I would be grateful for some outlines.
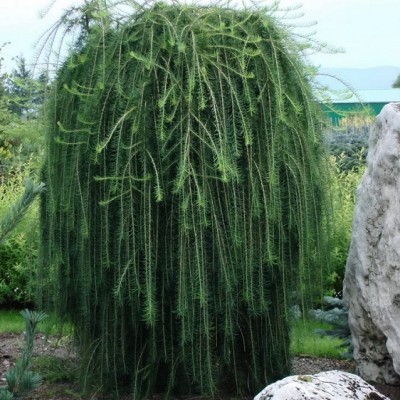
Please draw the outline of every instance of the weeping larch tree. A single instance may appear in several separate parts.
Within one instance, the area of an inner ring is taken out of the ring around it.
[[[326,220],[324,197],[326,175],[318,108],[302,53],[302,43],[267,9],[153,3],[135,7],[129,16],[114,18],[111,13],[97,12],[98,19],[79,40],[69,58],[59,70],[49,104],[47,148],[43,177],[48,189],[42,197],[42,276],[44,293],[55,293],[50,302],[59,315],[73,322],[85,374],[106,386],[132,384],[133,398],[140,399],[154,392],[216,394],[225,391],[254,394],[268,383],[289,374],[290,366],[288,319],[293,298],[304,300],[323,278],[324,237]]]

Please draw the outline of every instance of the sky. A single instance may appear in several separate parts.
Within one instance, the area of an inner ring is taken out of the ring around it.
[[[310,62],[317,66],[339,68],[368,68],[378,66],[400,66],[400,0],[281,0],[281,7],[296,7],[302,5],[299,10],[291,12],[291,16],[304,13],[303,17],[289,21],[298,26],[299,33],[308,33],[315,32],[314,38],[337,48],[342,48],[345,53],[335,54],[317,54],[310,57]],[[1,50],[0,56],[4,58],[3,67],[7,70],[15,66],[13,57],[23,55],[29,63],[33,62],[38,49],[35,45],[42,35],[58,18],[64,9],[74,4],[78,4],[83,0],[0,0],[0,45],[5,42],[12,42]],[[45,13],[53,2],[51,9]],[[264,4],[272,3],[266,0]]]

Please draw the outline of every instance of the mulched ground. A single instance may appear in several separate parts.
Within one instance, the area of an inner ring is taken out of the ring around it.
[[[354,362],[345,360],[338,360],[323,358],[313,358],[306,356],[301,357],[295,357],[293,360],[293,374],[305,375],[332,370],[340,370],[352,373],[355,373],[355,366]],[[5,383],[4,374],[13,364],[20,354],[23,344],[23,334],[15,334],[8,333],[4,334],[0,334],[0,387]],[[82,399],[75,390],[72,383],[53,383],[51,384],[44,382],[44,384],[25,399],[30,400],[61,400]],[[73,363],[76,356],[72,351],[72,347],[67,342],[61,342],[56,338],[49,338],[42,335],[37,335],[35,345],[34,356],[50,356],[65,359],[70,359]],[[374,385],[378,390],[392,400],[400,400],[400,387],[387,385]],[[88,400],[107,400],[96,394],[86,398]],[[202,400],[200,397],[192,398],[181,399],[184,400]],[[125,396],[120,400],[130,400],[130,396]],[[161,397],[154,396],[151,400],[159,400]]]

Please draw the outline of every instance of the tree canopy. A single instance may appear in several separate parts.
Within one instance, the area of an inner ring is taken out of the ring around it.
[[[9,99],[9,110],[19,117],[32,118],[37,117],[43,103],[49,80],[47,72],[41,72],[37,78],[35,78],[32,70],[28,67],[26,60],[23,56],[20,56],[15,58],[16,66],[10,75],[7,81],[7,92]]]

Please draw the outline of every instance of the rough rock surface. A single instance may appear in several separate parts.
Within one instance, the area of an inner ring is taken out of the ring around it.
[[[356,375],[349,373],[335,370],[312,375],[297,375],[288,377],[268,386],[255,397],[254,400],[346,400],[367,400],[390,400],[381,394],[373,387]]]
[[[349,307],[349,321],[354,343],[354,357],[357,364],[357,373],[367,381],[400,384],[400,211],[400,103],[390,103],[383,108],[370,132],[369,149],[367,160],[367,169],[358,188],[352,233],[352,240],[346,267],[344,286],[344,297]]]

